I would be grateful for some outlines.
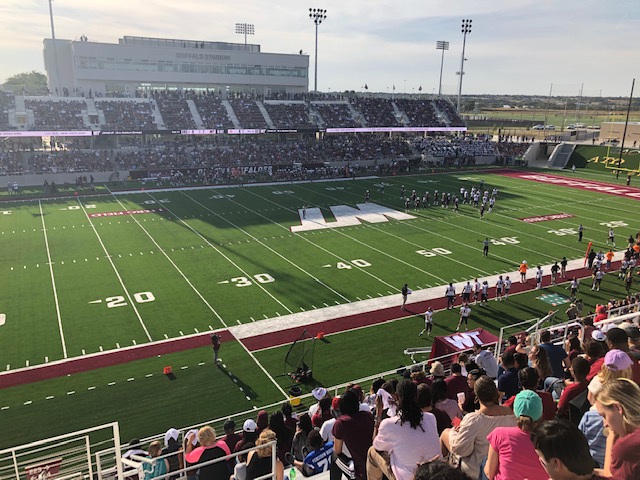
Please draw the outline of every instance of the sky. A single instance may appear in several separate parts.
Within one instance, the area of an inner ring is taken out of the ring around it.
[[[244,37],[235,33],[235,23],[249,23],[255,25],[255,35],[248,37],[248,42],[260,44],[263,52],[297,53],[301,50],[310,55],[309,87],[312,91],[314,82],[315,26],[309,16],[309,8],[327,9],[327,19],[318,27],[318,91],[348,90],[378,92],[415,93],[438,93],[442,51],[435,49],[437,40],[449,41],[450,45],[444,56],[442,92],[451,95],[457,94],[463,41],[461,19],[472,19],[472,28],[466,39],[463,94],[519,94],[573,96],[629,96],[632,81],[640,72],[640,0],[313,0],[92,0],[53,0],[56,38],[78,40],[83,33],[91,41],[115,43],[125,35],[243,43]],[[34,70],[45,73],[42,52],[42,39],[51,37],[48,0],[0,0],[0,83],[15,74]]]

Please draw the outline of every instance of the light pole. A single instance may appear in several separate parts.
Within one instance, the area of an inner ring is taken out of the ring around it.
[[[56,95],[63,96],[62,88],[62,84],[60,76],[59,60],[58,59],[57,45],[54,26],[54,19],[52,5],[52,0],[49,0],[49,10],[51,30],[55,67],[57,79],[56,91],[57,89]],[[52,84],[53,87],[53,81]]]
[[[315,61],[314,84],[314,90],[317,94],[317,74],[318,52],[318,27],[326,17],[327,9],[321,9],[309,8],[309,16],[315,24]]]
[[[247,35],[254,35],[255,33],[255,29],[253,24],[241,23],[236,23],[235,26],[235,33],[238,34],[244,34],[245,46],[245,51],[247,48]]]
[[[441,65],[440,77],[439,86],[439,93],[438,95],[440,98],[441,94],[442,78],[443,70],[444,52],[449,49],[449,42],[447,41],[437,41],[436,44],[436,49],[442,50]]]
[[[460,71],[458,72],[460,76],[457,103],[457,109],[460,113],[460,107],[464,69],[465,56],[466,38],[467,34],[471,33],[472,23],[472,19],[462,19],[461,31],[463,34],[463,46],[461,60],[461,64]]]

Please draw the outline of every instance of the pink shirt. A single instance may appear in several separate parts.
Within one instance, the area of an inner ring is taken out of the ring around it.
[[[548,475],[540,463],[530,438],[529,434],[516,427],[497,427],[486,437],[490,445],[499,455],[499,465],[497,473],[493,480],[531,480],[548,478]]]

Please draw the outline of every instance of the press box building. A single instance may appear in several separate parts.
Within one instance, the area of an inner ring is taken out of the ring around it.
[[[124,36],[115,44],[78,40],[44,39],[44,61],[51,93],[61,95],[66,91],[71,96],[94,94],[123,96],[132,95],[137,88],[206,89],[220,91],[246,91],[267,96],[277,93],[303,93],[308,91],[309,55],[301,54],[262,53],[258,44],[249,44]]]

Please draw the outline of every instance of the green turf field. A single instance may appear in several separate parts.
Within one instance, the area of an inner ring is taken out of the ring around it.
[[[372,298],[398,294],[405,282],[414,290],[514,270],[524,258],[532,265],[583,256],[587,241],[593,240],[596,248],[603,248],[609,226],[614,225],[621,244],[638,230],[637,202],[620,197],[519,180],[489,173],[463,172],[455,174],[385,178],[384,194],[377,189],[381,179],[160,192],[156,191],[64,199],[0,203],[1,273],[0,310],[7,318],[0,331],[2,369],[12,369],[240,324]],[[238,343],[224,344],[224,367],[214,367],[210,349],[198,349],[3,390],[0,417],[9,434],[1,447],[118,419],[126,436],[146,435],[280,401],[290,381],[280,376],[275,386],[258,366],[276,377],[281,374],[286,346],[250,354]],[[335,335],[317,345],[316,381],[332,386],[408,363],[401,350],[427,343],[416,339],[422,320],[411,317],[392,323]],[[499,190],[495,211],[481,219],[473,207],[461,204],[460,213],[436,207],[407,212],[417,218],[294,233],[289,228],[300,224],[298,209],[318,207],[328,223],[334,221],[330,206],[363,204],[366,189],[371,191],[371,202],[404,212],[399,190],[403,183],[407,190],[458,192],[461,186],[479,185],[482,180],[486,188]],[[550,308],[530,293],[476,315],[476,324],[495,331],[499,326],[543,315]],[[607,277],[604,291],[587,299],[588,304],[622,294],[621,282]],[[526,224],[519,218],[567,213],[574,218]],[[437,335],[451,330],[455,312],[439,313]],[[177,378],[172,381],[160,374],[163,365],[173,364]],[[490,258],[481,257],[483,238],[492,238]],[[576,243],[576,228],[581,222],[585,227],[585,244]],[[149,210],[145,213],[96,217],[92,214]],[[370,345],[395,345],[380,356]]]

